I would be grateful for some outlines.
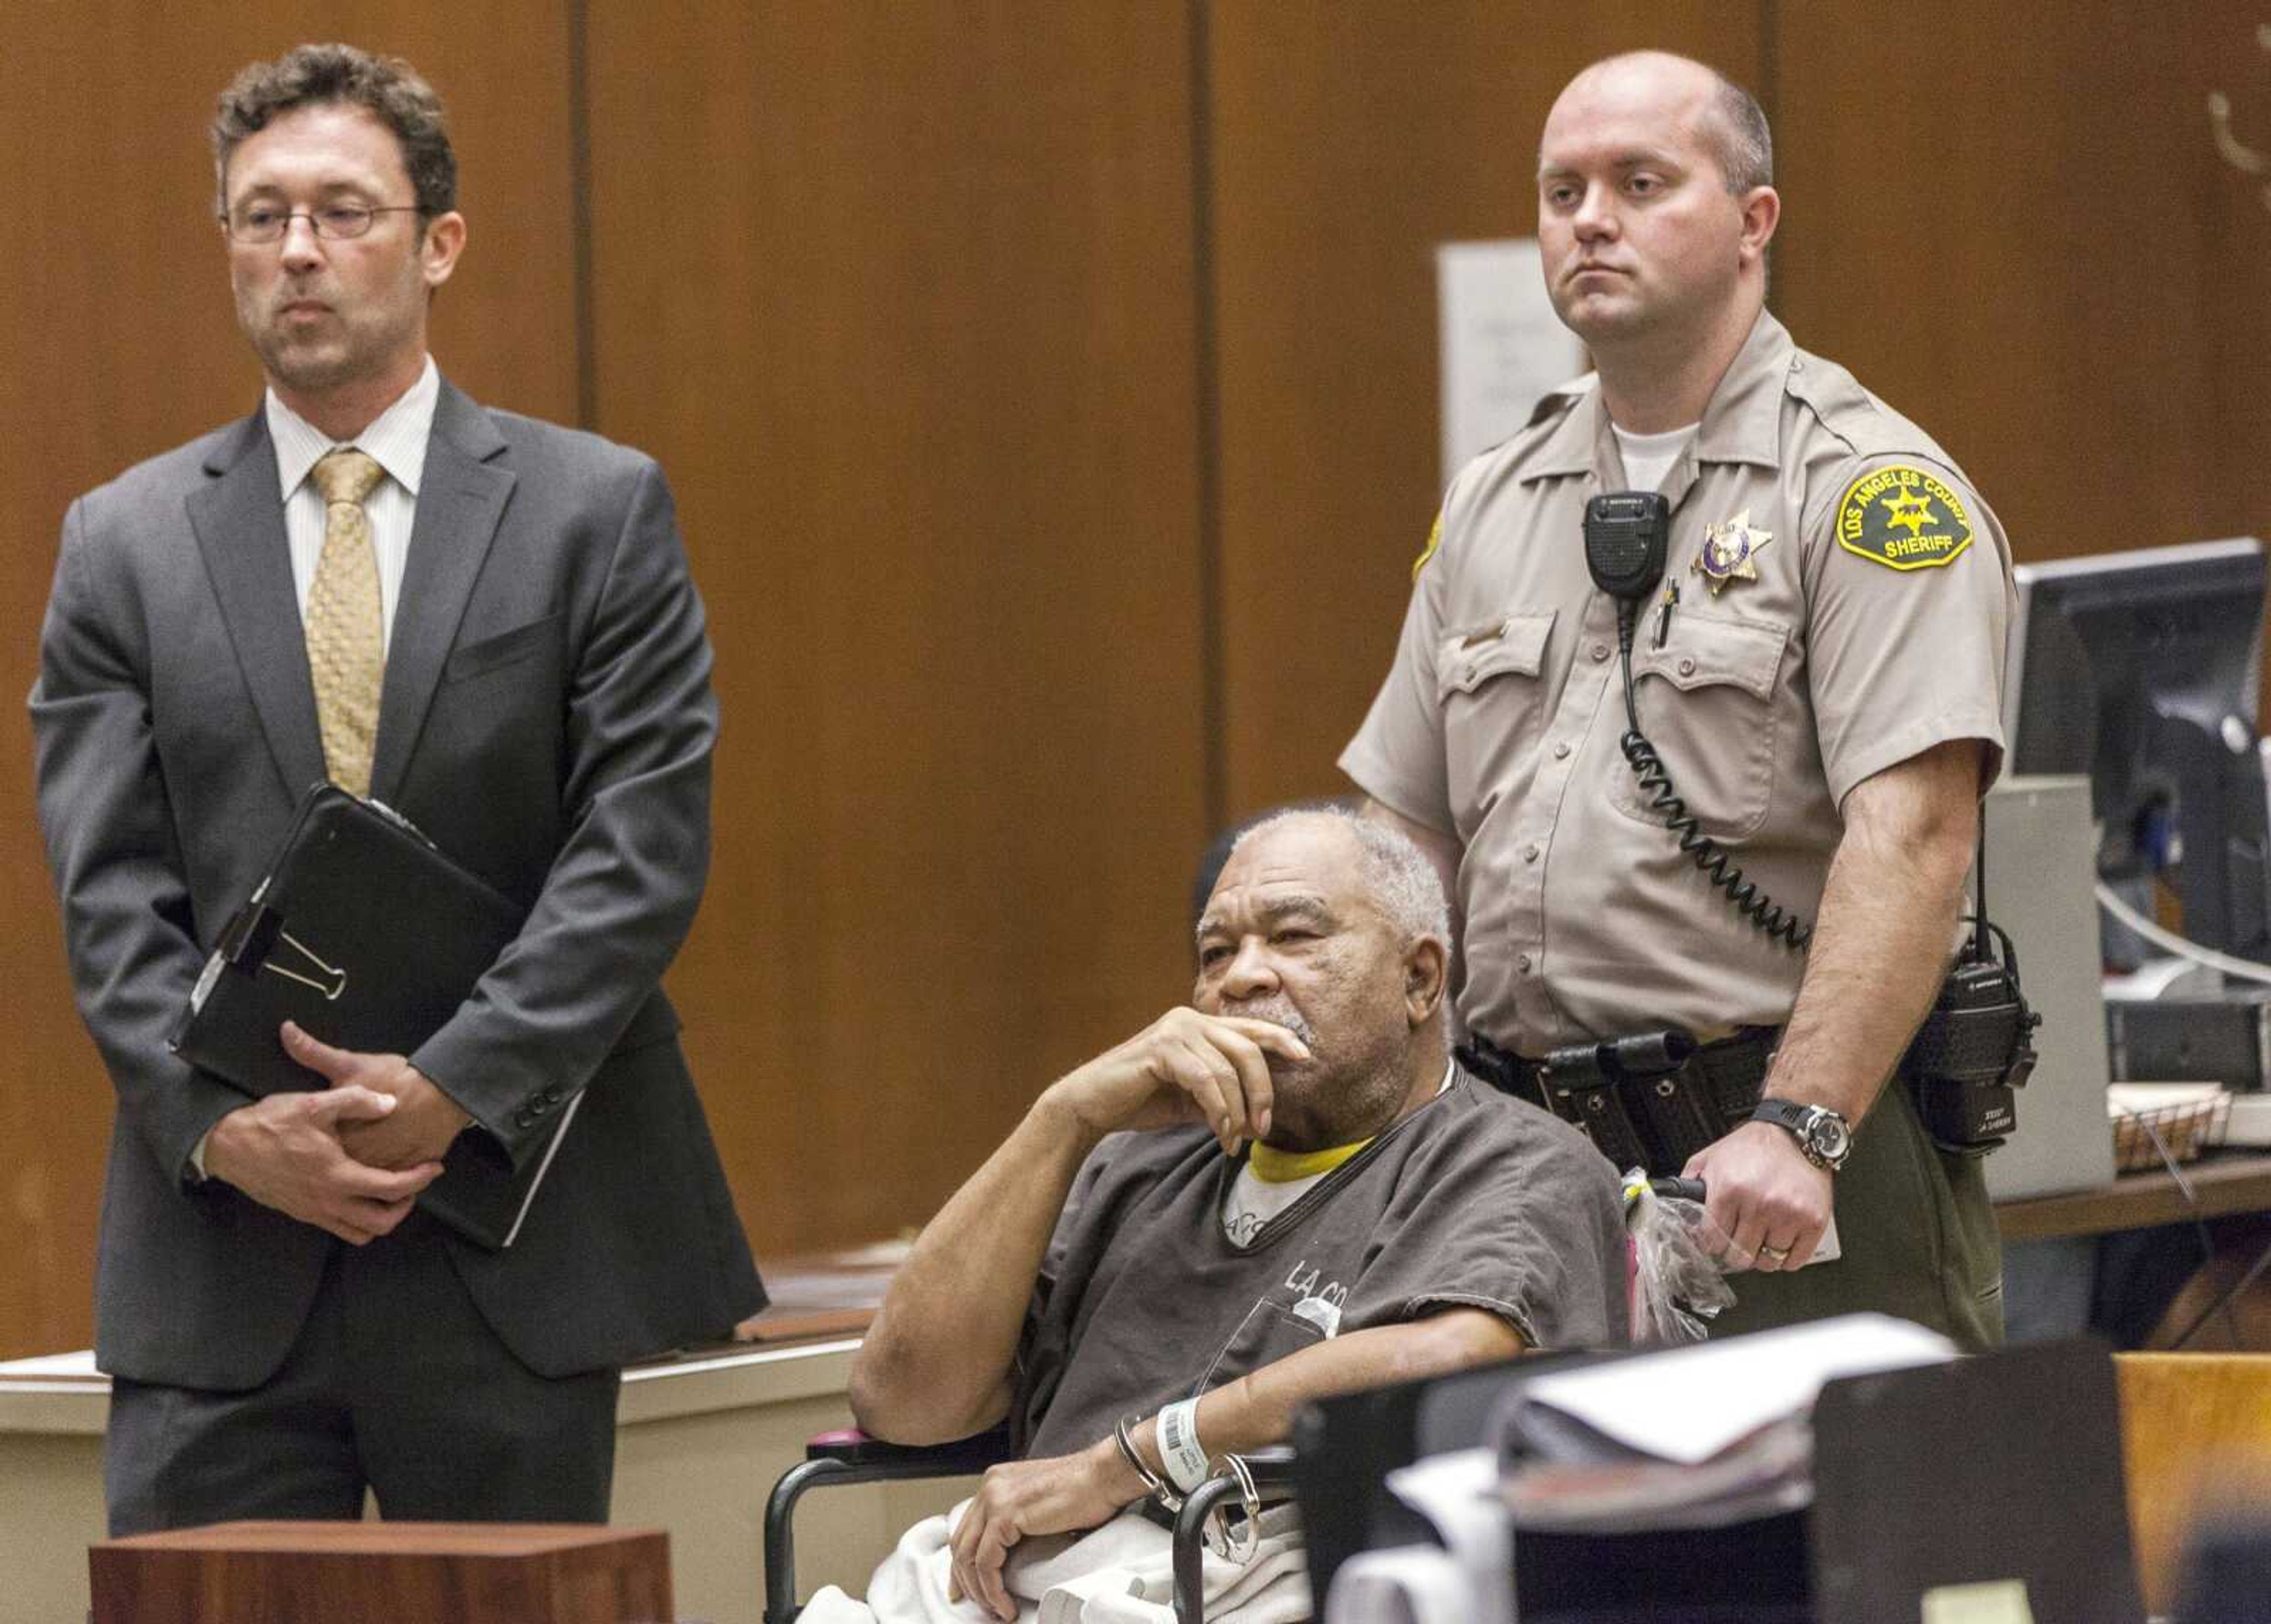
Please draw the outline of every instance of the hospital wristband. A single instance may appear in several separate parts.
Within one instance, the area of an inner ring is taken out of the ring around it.
[[[1166,1474],[1186,1495],[1211,1476],[1210,1462],[1199,1440],[1195,1419],[1199,1401],[1194,1397],[1168,1406],[1158,1412],[1154,1436]]]

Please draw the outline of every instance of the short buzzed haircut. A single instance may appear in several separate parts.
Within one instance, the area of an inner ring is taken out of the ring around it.
[[[309,107],[345,105],[361,108],[382,123],[397,138],[421,219],[429,220],[457,207],[458,168],[441,101],[429,84],[404,59],[375,55],[342,43],[301,44],[275,61],[256,63],[242,71],[220,96],[211,129],[220,207],[227,208],[225,190],[228,160],[237,146],[279,116]]]
[[[1770,128],[1762,107],[1748,91],[1713,65],[1672,52],[1651,49],[1625,52],[1602,59],[1582,71],[1571,84],[1607,68],[1650,58],[1683,63],[1710,76],[1715,88],[1699,136],[1721,171],[1727,191],[1737,197],[1773,183],[1773,154]]]
[[[1716,70],[1711,70],[1717,82],[1712,116],[1703,135],[1723,174],[1728,192],[1739,197],[1754,188],[1773,184],[1773,153],[1770,127],[1761,104],[1748,91]]]

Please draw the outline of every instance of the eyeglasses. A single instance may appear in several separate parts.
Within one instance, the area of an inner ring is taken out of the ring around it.
[[[378,215],[394,212],[423,212],[415,205],[369,206],[357,204],[333,203],[309,211],[288,211],[272,203],[243,204],[220,216],[227,235],[233,242],[261,246],[279,242],[287,234],[292,220],[307,219],[316,237],[330,240],[358,238],[369,233]]]

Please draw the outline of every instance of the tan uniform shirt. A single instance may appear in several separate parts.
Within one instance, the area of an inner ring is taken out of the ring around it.
[[[1788,1017],[1804,960],[1741,918],[1649,810],[1619,741],[1627,726],[1612,600],[1590,585],[1582,525],[1588,498],[1624,486],[1608,416],[1589,380],[1545,401],[1528,429],[1466,466],[1448,490],[1435,553],[1419,570],[1393,668],[1340,765],[1366,793],[1413,821],[1458,838],[1466,976],[1459,1007],[1468,1027],[1520,1054],[1672,1024],[1697,1032]],[[1856,783],[1947,739],[1981,739],[2000,766],[1999,692],[2012,589],[2007,544],[1998,522],[1940,448],[1835,365],[1798,350],[1776,319],[1763,312],[1663,488],[1673,510],[1664,581],[1679,594],[1667,617],[1661,587],[1642,608],[1633,655],[1639,721],[1694,816],[1774,901],[1813,921],[1843,824],[1838,807]]]

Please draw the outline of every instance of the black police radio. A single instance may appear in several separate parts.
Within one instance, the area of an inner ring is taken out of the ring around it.
[[[1972,936],[1900,1062],[1899,1072],[1910,1086],[1919,1115],[1934,1141],[1946,1150],[1978,1156],[1999,1147],[2015,1127],[2014,1090],[2027,1083],[2038,1057],[2031,1039],[2042,1018],[2028,1006],[2022,989],[2014,950],[2007,933],[1984,919],[1983,817],[1979,898]]]
[[[1589,502],[1583,519],[1587,566],[1597,586],[1617,602],[1620,637],[1628,639],[1637,603],[1652,591],[1663,574],[1669,529],[1669,504],[1659,492],[1628,492],[1597,496]]]
[[[2041,1017],[2029,1009],[2021,990],[2016,957],[2007,934],[1986,920],[1984,902],[1984,820],[1983,805],[1978,861],[1979,891],[1971,936],[1898,1065],[1927,1130],[1937,1144],[1952,1151],[1979,1156],[1999,1146],[2015,1126],[2014,1090],[2027,1082],[2037,1057],[2030,1039]],[[1792,950],[1806,950],[1813,927],[1771,902],[1701,829],[1672,788],[1668,771],[1639,726],[1632,665],[1633,631],[1639,605],[1656,587],[1664,571],[1670,522],[1669,503],[1658,492],[1623,492],[1593,497],[1584,513],[1586,563],[1595,585],[1615,601],[1627,725],[1619,746],[1637,776],[1649,810],[1662,816],[1681,849],[1751,925]]]

